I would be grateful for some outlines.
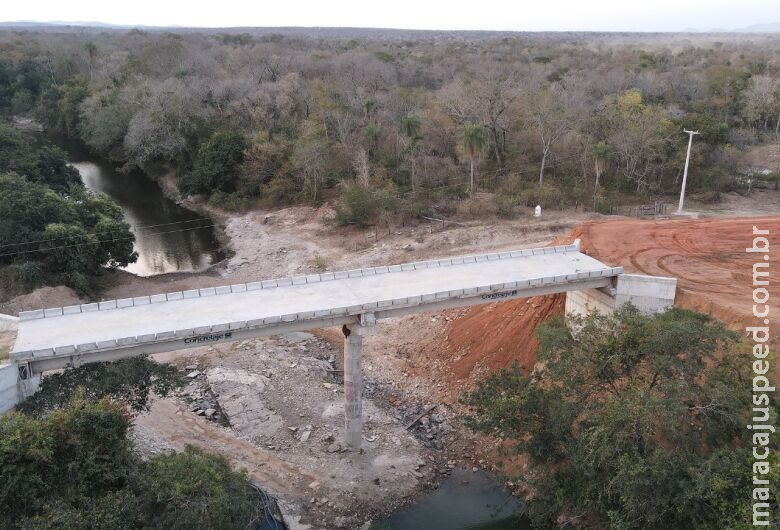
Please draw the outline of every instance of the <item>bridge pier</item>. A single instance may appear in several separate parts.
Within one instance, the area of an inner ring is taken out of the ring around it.
[[[362,403],[363,386],[362,359],[363,336],[374,334],[375,328],[375,319],[373,314],[365,314],[360,316],[360,323],[342,326],[342,331],[344,335],[344,386],[345,408],[345,443],[352,449],[359,449],[362,444],[362,430],[363,426]]]
[[[345,441],[348,446],[355,449],[359,448],[362,442],[362,391],[363,387],[362,366],[362,336],[345,325],[343,329],[345,334],[344,347],[344,387],[345,409]]]

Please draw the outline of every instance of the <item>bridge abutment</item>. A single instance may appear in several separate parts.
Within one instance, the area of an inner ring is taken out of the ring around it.
[[[613,286],[604,288],[579,290],[567,292],[565,309],[567,315],[571,314],[583,317],[592,312],[608,314],[627,303],[631,303],[644,314],[652,314],[661,312],[673,306],[676,292],[677,278],[629,274],[623,274],[616,277]]]

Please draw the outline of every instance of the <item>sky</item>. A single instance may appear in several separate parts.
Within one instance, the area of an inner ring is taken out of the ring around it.
[[[780,0],[523,0],[441,1],[419,0],[218,0],[135,0],[116,2],[104,0],[1,0],[0,21],[85,21],[132,25],[206,27],[263,26],[301,26],[465,30],[558,31],[679,31],[692,28],[700,30],[737,29],[756,24],[780,22]]]

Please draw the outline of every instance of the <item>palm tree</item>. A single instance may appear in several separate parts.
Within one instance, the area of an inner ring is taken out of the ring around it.
[[[375,156],[378,146],[378,142],[381,136],[382,132],[381,126],[375,123],[371,122],[366,126],[365,131],[366,137],[368,141],[368,150],[369,158],[373,158]]]
[[[470,197],[473,197],[475,180],[474,177],[474,159],[485,147],[486,140],[483,127],[479,124],[468,123],[464,124],[463,139],[464,147],[469,154],[470,162],[470,184],[469,189]]]
[[[406,136],[413,140],[418,139],[418,133],[421,125],[420,118],[415,114],[410,112],[404,116],[401,120],[401,132]]]

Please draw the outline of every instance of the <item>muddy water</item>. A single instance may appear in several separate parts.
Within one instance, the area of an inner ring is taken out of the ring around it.
[[[530,521],[524,516],[525,510],[524,504],[499,485],[489,474],[482,471],[474,472],[456,469],[438,488],[398,510],[387,518],[373,524],[372,530],[531,530]]]
[[[123,209],[125,220],[129,223],[136,238],[135,249],[139,255],[138,260],[124,269],[141,277],[172,272],[188,272],[200,270],[223,258],[211,220],[180,206],[165,196],[158,184],[141,172],[136,171],[125,174],[118,171],[113,164],[93,157],[82,144],[57,138],[48,138],[68,152],[70,163],[78,169],[85,186],[92,190],[105,193],[116,201]]]

